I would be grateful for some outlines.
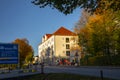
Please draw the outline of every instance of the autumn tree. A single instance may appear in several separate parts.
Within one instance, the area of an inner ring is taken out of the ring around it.
[[[87,52],[95,56],[106,56],[108,57],[108,61],[110,61],[107,63],[111,64],[111,59],[113,55],[119,55],[119,49],[120,47],[118,39],[119,41],[119,39],[120,23],[119,25],[120,18],[119,13],[120,15],[120,11],[115,11],[114,13],[114,11],[110,9],[111,10],[106,10],[104,13],[106,14],[97,14],[97,15],[95,14],[89,17],[89,19],[85,26],[81,29],[79,31],[79,35],[80,41],[79,41],[83,47],[84,48],[88,51]],[[86,52],[85,49],[84,52]]]
[[[117,44],[116,41],[116,37],[117,39],[116,35],[116,31],[120,30],[119,29],[118,25],[117,27],[116,25],[118,24],[114,21],[116,21],[116,19],[118,19],[117,15],[119,14],[115,12],[114,12],[110,10],[109,11],[105,11],[107,12],[103,15],[101,15],[101,17],[98,22],[95,22],[90,25],[93,26],[97,28],[97,27],[101,27],[97,30],[96,29],[96,33],[100,31],[99,36],[100,34],[102,35],[98,37],[102,38],[99,40],[103,41],[101,42],[101,46],[103,42],[104,46],[103,48],[105,49],[105,53],[109,55],[109,54],[114,52],[115,50],[115,45]]]
[[[81,15],[79,21],[75,24],[74,28],[74,32],[78,34],[79,34],[81,28],[85,27],[86,23],[88,22],[89,18],[92,14],[87,12],[84,8],[81,13]]]
[[[78,27],[77,27],[78,29],[76,30],[78,34],[79,32],[79,43],[82,43],[79,45],[83,46],[83,49],[85,53],[86,53],[86,52],[91,54],[95,56],[107,56],[108,58],[108,62],[106,63],[111,64],[112,57],[118,55],[119,55],[120,51],[119,48],[120,50],[119,32],[120,34],[120,17],[119,13],[120,15],[120,11],[117,7],[116,9],[117,4],[119,4],[119,2],[117,1],[115,2],[114,0],[108,1],[110,0],[101,0],[99,5],[102,6],[97,8],[93,15],[90,15],[87,19],[86,23],[83,25],[84,22],[81,24],[81,20],[83,21],[85,20],[81,18],[80,19],[78,22],[77,26],[82,26],[82,28]],[[85,18],[83,14],[82,13],[82,17]],[[110,4],[112,4],[115,3],[113,7],[113,5]],[[76,27],[74,28],[76,29]]]
[[[17,39],[14,41],[12,42],[15,43],[19,45],[19,56],[20,60],[19,58],[20,64],[21,66],[25,61],[28,62],[32,60],[33,54],[34,53],[33,49],[31,45],[29,45],[29,41],[26,39]]]
[[[48,6],[54,9],[54,8],[65,14],[69,14],[73,12],[76,8],[83,8],[91,12],[97,11],[96,10],[96,9],[101,11],[99,12],[101,12],[110,8],[114,10],[114,11],[119,10],[120,10],[120,6],[118,5],[120,5],[120,1],[118,0],[32,0],[32,3],[38,6],[40,6],[40,8],[44,8],[44,7]]]

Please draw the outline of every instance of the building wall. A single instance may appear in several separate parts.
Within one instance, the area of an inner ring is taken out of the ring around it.
[[[78,36],[66,36],[56,35],[52,35],[51,37],[42,43],[38,46],[38,53],[41,60],[41,62],[47,60],[46,62],[50,63],[51,62],[56,62],[57,59],[64,58],[69,59],[71,61],[76,58],[75,55],[78,50],[76,49],[75,49],[71,51],[71,47],[76,47],[76,46],[78,42]],[[70,51],[70,55],[68,56],[66,53],[66,51]],[[66,45],[69,45],[69,49],[66,49]],[[66,38],[70,39],[68,40],[70,41],[66,42]],[[79,55],[80,57],[80,53],[78,53]],[[81,57],[77,58],[80,59],[80,58]]]
[[[38,54],[41,59],[46,59],[46,56],[49,55],[51,57],[50,50],[53,50],[53,52],[54,52],[54,36],[51,37],[49,39],[41,43],[41,44],[38,46]],[[49,49],[51,49],[49,50]],[[54,53],[53,53],[54,54]]]
[[[78,41],[78,37],[77,36],[64,36],[56,35],[55,38],[55,46],[56,52],[55,50],[56,56],[57,57],[69,58],[70,57],[66,55],[66,51],[70,51],[70,56],[74,55],[73,54],[72,52],[71,54],[71,47],[76,45],[78,43],[76,41]],[[74,43],[71,39],[74,37],[75,38],[76,42],[75,40]],[[69,49],[66,49],[66,45],[69,45]],[[66,42],[66,38],[70,39],[69,40],[69,42]]]
[[[65,56],[65,52],[64,54],[65,49],[65,45],[64,36],[57,36],[56,34],[55,39],[55,49],[56,57],[61,57]]]

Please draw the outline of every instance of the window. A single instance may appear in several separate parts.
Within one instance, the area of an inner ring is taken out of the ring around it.
[[[54,40],[54,38],[52,38],[51,41],[52,43]]]
[[[66,56],[70,56],[70,51],[66,51]]]
[[[66,38],[66,43],[69,43],[69,38]]]
[[[66,44],[66,49],[70,49],[70,45],[68,44]]]
[[[76,52],[75,55],[76,57],[79,56],[78,52]]]

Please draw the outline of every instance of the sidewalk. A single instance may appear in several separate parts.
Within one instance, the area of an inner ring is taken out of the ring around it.
[[[94,68],[99,69],[97,68],[102,69],[120,69],[120,66],[73,66],[65,65],[61,65],[56,67],[69,67],[73,68],[71,67],[76,68]]]
[[[18,71],[15,71],[7,73],[1,73],[0,75],[0,79],[5,79],[9,78],[20,77],[29,75],[40,74],[41,72],[39,70],[34,72],[30,71],[25,71],[27,72],[20,71],[22,72]]]
[[[93,68],[106,69],[120,69],[120,66],[115,67],[117,66],[77,66],[79,67],[83,68],[81,67],[86,68]]]

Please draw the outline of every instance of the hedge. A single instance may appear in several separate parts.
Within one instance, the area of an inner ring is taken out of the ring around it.
[[[117,55],[113,56],[100,56],[86,57],[88,58],[85,57],[80,60],[81,64],[82,65],[86,66],[84,65],[91,66],[120,66],[120,55]]]

